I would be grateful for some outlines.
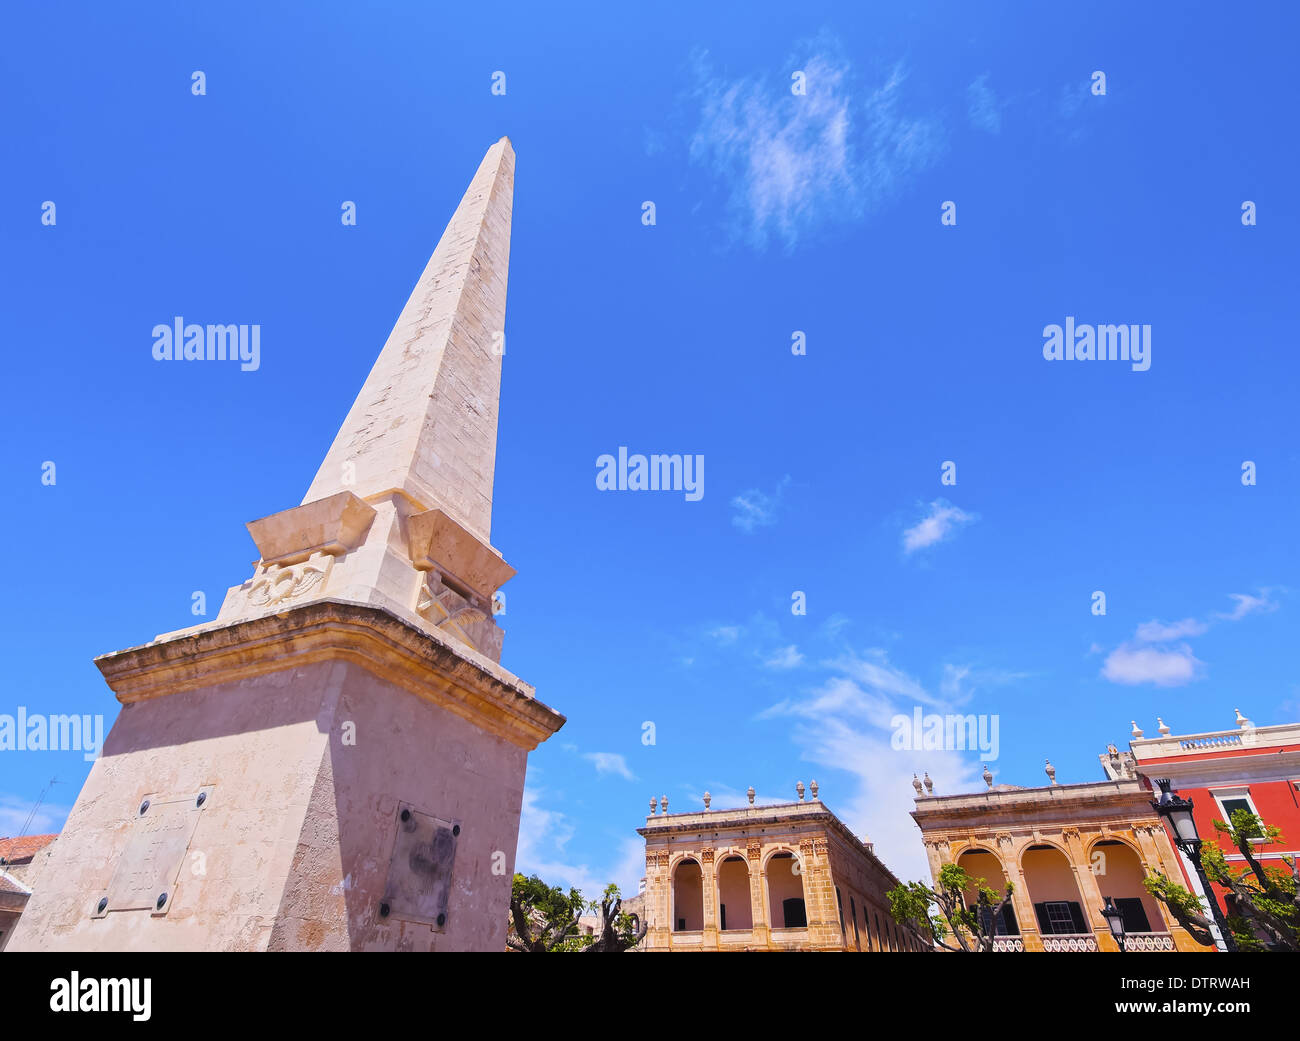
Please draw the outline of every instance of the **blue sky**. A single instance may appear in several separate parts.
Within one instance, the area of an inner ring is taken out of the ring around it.
[[[1297,610],[1294,284],[1300,239],[1291,44],[1298,19],[1281,4],[1228,14],[1220,5],[1183,4],[1176,19],[1115,4],[900,4],[897,11],[731,2],[725,5],[389,5],[299,13],[272,4],[123,12],[86,4],[57,19],[31,3],[13,10],[3,69],[3,329],[9,369],[4,425],[7,680],[0,712],[117,712],[91,658],[190,624],[194,590],[211,605],[252,572],[245,522],[297,504],[487,146],[508,133],[518,156],[493,540],[520,573],[508,584],[504,662],[570,721],[531,758],[518,866],[567,885],[636,884],[648,797],[667,794],[672,810],[735,803],[749,784],[771,800],[816,777],[824,800],[908,878],[926,870],[910,810],[912,771],[928,770],[942,793],[983,787],[976,753],[891,749],[891,717],[921,708],[999,718],[998,783],[1041,784],[1049,757],[1062,783],[1099,779],[1098,752],[1161,715],[1179,733],[1229,727],[1236,706],[1261,726],[1300,717],[1294,631]],[[0,833],[16,834],[50,778],[57,778],[29,831],[58,828],[90,766],[78,752],[0,752]],[[262,325],[260,369],[153,362],[151,328],[173,318]],[[595,458],[619,449],[703,455],[705,495],[598,491]],[[1044,328],[1066,320],[1151,326],[1151,366],[1044,360]],[[357,226],[341,226],[342,201],[357,203]],[[940,484],[942,462],[956,462],[956,485]],[[192,71],[206,73],[207,95],[191,94]],[[41,225],[43,201],[56,202],[57,224]]]

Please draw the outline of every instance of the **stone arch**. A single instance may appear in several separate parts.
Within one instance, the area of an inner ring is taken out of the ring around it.
[[[784,844],[771,846],[763,851],[761,861],[762,867],[765,872],[770,863],[776,856],[789,855],[799,862],[803,871],[803,857],[797,847]]]
[[[751,880],[749,863],[745,855],[739,852],[730,852],[717,858],[715,862],[715,878],[717,889],[719,928],[726,931],[752,929],[753,923]]]
[[[1136,844],[1116,835],[1103,835],[1090,842],[1087,848],[1089,866],[1103,902],[1108,898],[1113,899],[1123,913],[1126,933],[1168,932],[1171,923],[1162,904],[1147,892],[1142,881],[1152,869]],[[1102,852],[1106,855],[1096,866],[1103,870],[1096,871],[1093,861],[1094,852]]]
[[[1028,844],[1020,855],[1020,868],[1030,902],[1033,908],[1038,930],[1044,935],[1079,934],[1091,933],[1090,909],[1085,906],[1076,872],[1077,868],[1068,852],[1055,843],[1043,841]]]
[[[999,894],[1003,894],[1010,878],[1001,856],[990,848],[978,844],[968,846],[956,853],[953,863],[963,868],[976,879],[983,878],[987,887]],[[1012,901],[1007,901],[999,919],[991,923],[994,933],[1001,935],[1018,935],[1021,926]],[[974,907],[977,900],[977,890],[971,886],[964,895],[968,907]]]
[[[806,927],[808,918],[802,859],[793,850],[775,849],[764,860],[765,887],[771,925],[776,929]],[[796,873],[793,869],[794,864],[800,864],[800,870]]]
[[[704,928],[703,897],[703,873],[701,863],[693,856],[688,854],[679,859],[670,869],[672,902],[671,923],[673,931],[699,931]]]
[[[1024,860],[1027,853],[1036,849],[1050,848],[1062,854],[1069,862],[1073,863],[1070,852],[1065,846],[1047,839],[1031,840],[1024,843],[1020,848],[1016,856],[1016,863],[1022,873],[1024,869]]]

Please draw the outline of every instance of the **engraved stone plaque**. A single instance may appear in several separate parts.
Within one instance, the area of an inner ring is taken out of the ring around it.
[[[459,822],[443,820],[418,811],[408,804],[398,803],[396,834],[385,890],[380,909],[381,918],[390,916],[430,925],[436,931],[444,931],[446,923],[455,855],[460,828]]]
[[[212,785],[180,797],[162,799],[156,796],[147,797],[128,826],[131,833],[126,846],[118,860],[113,877],[96,910],[96,917],[116,911],[147,909],[156,914],[165,914],[170,907],[178,876],[201,813],[211,797]]]

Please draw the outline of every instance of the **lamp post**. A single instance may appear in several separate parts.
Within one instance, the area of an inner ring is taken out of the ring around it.
[[[1112,897],[1105,897],[1104,906],[1101,910],[1101,914],[1106,920],[1111,932],[1119,947],[1121,953],[1126,953],[1125,940],[1126,931],[1124,925],[1122,912],[1115,906]]]
[[[1155,779],[1161,793],[1159,799],[1152,801],[1151,806],[1161,817],[1169,821],[1173,829],[1175,845],[1192,861],[1227,952],[1236,952],[1237,946],[1220,908],[1218,900],[1202,866],[1201,853],[1202,841],[1199,837],[1193,815],[1193,803],[1170,792],[1171,779]]]

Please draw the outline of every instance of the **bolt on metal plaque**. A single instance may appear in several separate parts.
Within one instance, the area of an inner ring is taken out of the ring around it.
[[[164,799],[151,795],[142,800],[132,821],[127,825],[130,836],[107,889],[96,902],[93,917],[101,917],[115,911],[149,909],[155,914],[166,914],[170,908],[179,875],[201,812],[211,802],[213,786],[206,786],[183,796]]]
[[[395,840],[389,867],[385,892],[379,909],[381,918],[394,917],[430,925],[436,932],[445,930],[457,842],[461,828],[458,822],[444,820],[418,811],[406,803],[398,803]]]

